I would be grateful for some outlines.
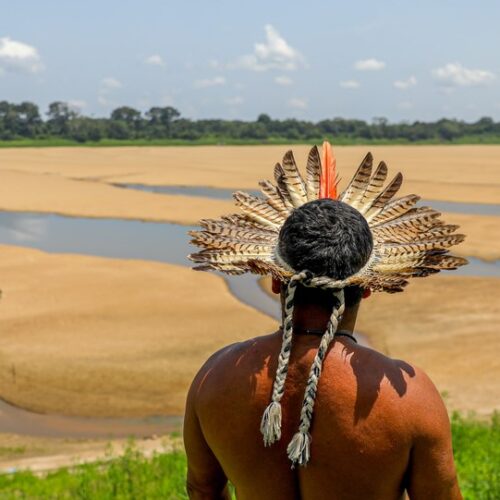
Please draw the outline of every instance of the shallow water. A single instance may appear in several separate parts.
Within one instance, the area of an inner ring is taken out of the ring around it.
[[[191,266],[191,262],[187,259],[187,255],[196,249],[189,244],[188,231],[196,228],[170,223],[148,222],[118,219],[106,219],[71,217],[47,214],[20,212],[0,212],[0,244],[9,244],[35,248],[54,253],[72,253],[117,258],[125,258],[156,261]],[[230,288],[239,300],[277,318],[277,313],[273,313],[267,296],[259,290],[255,277],[249,276],[228,278]],[[478,276],[500,276],[500,261],[486,262],[471,256],[468,265],[451,272],[455,275]],[[444,275],[450,273],[443,270]]]
[[[53,253],[73,253],[115,258],[149,260],[189,266],[188,254],[194,250],[189,244],[188,230],[192,228],[175,224],[114,219],[77,218],[35,213],[15,212],[0,212],[0,244],[6,244],[30,247]],[[179,429],[182,418],[161,416],[145,418],[91,418],[36,414],[10,405],[0,399],[0,432],[12,432],[22,434],[46,436],[73,437],[145,436],[164,433]],[[276,319],[278,325],[280,310],[278,302],[262,291],[255,276],[245,275],[233,277],[223,276],[232,294],[240,301]],[[500,262],[488,263],[472,258],[471,264],[460,269],[455,274],[483,276],[500,276]]]
[[[226,200],[231,199],[233,193],[236,189],[213,188],[196,186],[151,186],[139,184],[133,184],[115,183],[114,186],[124,188],[164,194],[183,195],[209,198]],[[420,200],[419,205],[424,206],[428,205],[439,211],[444,212],[459,213],[475,215],[500,215],[500,204],[469,203],[461,202],[454,202],[435,200]],[[251,194],[261,196],[260,190],[242,190]]]

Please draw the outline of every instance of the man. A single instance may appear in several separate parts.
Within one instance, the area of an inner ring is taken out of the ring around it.
[[[461,499],[452,456],[449,422],[444,404],[432,383],[422,371],[402,361],[394,360],[356,343],[353,333],[361,298],[369,296],[370,290],[400,291],[410,276],[423,276],[444,268],[455,268],[466,261],[446,254],[447,248],[464,237],[452,234],[457,227],[444,225],[430,209],[413,208],[415,197],[390,201],[401,183],[400,178],[382,190],[387,168],[382,163],[372,176],[371,155],[367,156],[343,194],[337,197],[334,164],[329,145],[325,145],[322,163],[314,147],[309,157],[307,181],[302,179],[289,152],[276,172],[277,188],[261,183],[268,205],[237,192],[235,196],[246,216],[230,216],[217,221],[202,221],[203,231],[193,233],[195,243],[206,249],[191,257],[205,269],[217,269],[228,272],[248,271],[273,274],[273,290],[282,295],[283,325],[278,332],[229,346],[214,354],[203,366],[193,382],[187,400],[184,434],[188,463],[187,489],[191,498],[229,498],[227,479],[234,484],[238,499],[398,499],[406,489],[411,499]]]

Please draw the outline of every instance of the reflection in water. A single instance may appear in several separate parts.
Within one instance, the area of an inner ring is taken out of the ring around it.
[[[215,188],[195,186],[152,186],[140,184],[127,184],[115,183],[114,186],[124,188],[164,194],[183,195],[226,200],[231,199],[232,193],[238,189]],[[444,212],[459,213],[475,215],[500,215],[500,204],[467,203],[463,202],[455,202],[431,200],[421,200],[419,203],[420,206],[428,205],[439,211]],[[242,190],[257,196],[261,196],[260,190]]]
[[[0,243],[25,246],[56,253],[74,253],[114,258],[150,260],[189,266],[187,255],[192,251],[187,233],[192,228],[175,224],[111,219],[76,218],[54,215],[8,212],[0,212]]]

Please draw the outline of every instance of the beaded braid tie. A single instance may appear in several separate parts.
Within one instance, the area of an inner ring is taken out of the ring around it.
[[[295,464],[304,465],[308,463],[310,456],[310,447],[311,437],[309,431],[311,424],[313,411],[319,378],[321,374],[323,362],[328,348],[334,337],[344,311],[345,307],[343,290],[333,292],[337,302],[334,308],[326,331],[323,335],[319,347],[310,371],[302,407],[299,429],[290,442],[287,448],[288,457],[292,462],[292,468]]]

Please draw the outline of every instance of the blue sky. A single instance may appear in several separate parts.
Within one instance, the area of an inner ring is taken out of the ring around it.
[[[173,105],[189,118],[229,118],[254,119],[264,111],[275,118],[294,117],[315,120],[337,116],[369,120],[383,115],[393,121],[434,120],[444,116],[472,121],[484,115],[500,120],[500,1],[433,0],[405,1],[266,1],[239,2],[222,0],[204,1],[94,1],[27,1],[4,3],[0,20],[0,98],[15,102],[31,100],[45,109],[50,101],[65,100],[88,115],[105,116],[115,107],[126,104],[144,110],[155,105]]]

